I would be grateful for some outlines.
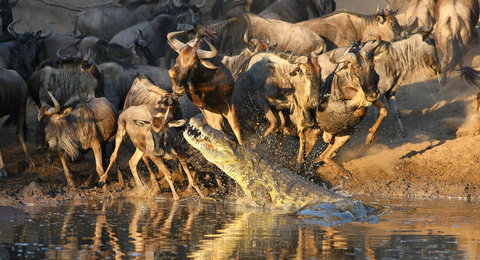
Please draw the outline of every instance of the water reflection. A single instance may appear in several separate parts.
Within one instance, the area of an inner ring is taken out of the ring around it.
[[[127,258],[146,259],[301,259],[403,259],[460,258],[465,257],[476,259],[480,258],[480,231],[479,204],[456,201],[424,202],[383,201],[394,206],[375,224],[354,222],[326,226],[323,220],[310,217],[282,214],[266,210],[244,208],[236,204],[193,201],[176,202],[143,200],[106,200],[100,201],[66,203],[56,207],[27,207],[23,210],[0,207],[0,259],[11,258],[80,259],[123,259]]]

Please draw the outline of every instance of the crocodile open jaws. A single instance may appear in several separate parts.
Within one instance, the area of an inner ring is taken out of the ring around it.
[[[285,208],[294,211],[313,205],[324,203],[328,203],[332,204],[341,211],[348,211],[355,217],[362,218],[372,209],[361,202],[350,197],[340,195],[324,187],[319,186],[313,183],[301,176],[284,168],[275,165],[269,162],[251,149],[239,145],[230,139],[227,135],[204,124],[198,118],[193,118],[189,120],[189,125],[183,134],[186,140],[194,147],[200,151],[207,160],[213,163],[239,184],[247,196],[259,206],[279,208]]]

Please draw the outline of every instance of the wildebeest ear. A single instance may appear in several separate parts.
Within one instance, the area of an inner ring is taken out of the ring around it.
[[[73,110],[73,108],[71,107],[69,107],[65,109],[64,110],[60,116],[58,117],[61,118],[68,116]]]
[[[179,119],[181,120],[172,121],[168,123],[168,127],[179,127],[185,125],[185,124],[187,121],[187,119]]]
[[[381,15],[377,15],[376,17],[377,21],[378,22],[382,24],[385,22],[385,17]]]
[[[142,120],[133,120],[136,125],[142,127],[146,125],[146,124],[150,124],[150,121]]]
[[[308,63],[308,57],[306,56],[299,56],[301,57],[297,57],[294,61],[294,63],[299,64],[304,64]]]
[[[210,62],[211,61],[204,60],[202,58],[201,63],[202,65],[209,69],[217,69],[219,68]]]

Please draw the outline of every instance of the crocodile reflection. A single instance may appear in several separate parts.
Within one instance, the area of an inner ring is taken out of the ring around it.
[[[123,259],[127,258],[148,259],[250,259],[254,258],[267,259],[312,259],[331,258],[337,259],[356,258],[418,258],[422,255],[439,256],[443,258],[480,257],[477,241],[480,236],[480,223],[473,221],[474,216],[461,210],[455,213],[445,210],[440,216],[429,220],[430,208],[399,210],[390,213],[389,218],[374,224],[356,222],[336,225],[325,225],[325,220],[313,217],[279,213],[274,211],[256,208],[245,208],[232,203],[189,201],[172,202],[168,201],[128,200],[106,200],[97,202],[74,202],[56,207],[33,208],[27,206],[27,215],[12,222],[13,226],[5,225],[0,226],[0,258],[26,258],[59,259]],[[406,219],[412,220],[412,215],[422,217],[424,221],[406,223]],[[5,211],[0,211],[0,219],[4,223],[10,223],[3,215]],[[452,219],[460,220],[458,226],[452,226]]]

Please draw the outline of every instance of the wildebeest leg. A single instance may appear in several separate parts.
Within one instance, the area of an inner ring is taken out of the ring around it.
[[[223,123],[223,116],[216,113],[214,113],[204,109],[201,109],[201,110],[208,125],[217,130],[222,131],[223,131],[222,127]]]
[[[344,174],[350,177],[352,175],[351,174],[339,165],[332,160],[332,155],[347,143],[351,137],[351,135],[346,135],[344,136],[336,136],[334,142],[329,144],[325,151],[314,161],[315,163],[322,162],[322,161],[329,165],[333,166],[334,168],[342,174]]]
[[[106,171],[105,172],[103,176],[101,176],[99,182],[101,183],[105,183],[108,176],[108,174],[114,162],[116,161],[119,149],[123,140],[124,135],[125,137],[126,132],[124,124],[124,122],[119,122],[118,125],[118,129],[115,138],[115,147],[113,152],[110,158],[110,161]]]
[[[252,97],[253,102],[260,108],[267,119],[269,123],[269,126],[265,132],[264,131],[263,137],[267,137],[272,133],[274,132],[277,126],[278,121],[274,113],[271,108],[270,108],[266,102],[265,98],[261,95],[256,95]]]
[[[149,157],[145,155],[142,158],[145,164],[150,175],[151,185],[153,186],[154,190],[158,190],[159,191],[161,190],[158,182],[157,179],[158,176],[155,174],[154,173],[151,168],[149,162]]]
[[[386,109],[383,105],[381,101],[377,100],[374,104],[375,106],[379,111],[379,115],[377,118],[377,119],[373,125],[369,130],[369,132],[366,138],[366,144],[370,144],[374,142],[375,141],[377,132],[379,127],[383,120],[387,115],[388,113]]]
[[[31,158],[27,147],[25,142],[26,130],[27,132],[26,125],[26,114],[25,110],[26,110],[25,106],[22,106],[17,113],[17,134],[18,138],[23,150],[26,157],[27,162],[30,168],[31,167],[35,167],[35,164]]]
[[[133,176],[136,183],[137,187],[143,188],[143,184],[140,179],[137,169],[138,162],[141,160],[144,154],[141,150],[137,149],[136,150],[135,152],[129,161],[129,166]]]
[[[244,145],[241,135],[241,131],[240,126],[237,119],[236,112],[236,106],[233,104],[231,104],[227,113],[224,115],[227,120],[229,123],[236,137],[238,142],[240,145]]]
[[[317,140],[319,135],[320,135],[321,131],[320,129],[315,129],[309,128],[305,130],[306,145],[305,150],[306,156],[308,156],[313,148]]]
[[[403,125],[401,118],[401,116],[396,100],[396,96],[390,96],[392,97],[387,97],[387,101],[391,110],[397,121],[397,124],[400,131],[403,137],[407,136],[406,135],[406,132]]]
[[[306,142],[304,129],[299,129],[297,134],[298,134],[300,141],[299,145],[299,149],[296,160],[297,160],[298,163],[303,163],[304,161],[305,146],[305,142]]]
[[[179,200],[179,197],[174,187],[172,180],[171,173],[160,158],[156,157],[151,157],[153,158],[150,158],[156,165],[160,173],[161,171],[169,184],[174,200]]]
[[[479,116],[480,104],[480,90],[476,95],[474,99],[474,111],[475,115]]]
[[[99,142],[96,140],[94,140],[94,142],[92,145],[92,149],[94,154],[96,167],[96,171],[100,179],[104,174],[103,166],[102,149],[100,142]]]
[[[2,154],[0,150],[0,177],[7,177],[8,175],[4,167],[5,167],[5,163],[4,165]]]
[[[75,184],[73,180],[72,175],[69,169],[66,161],[65,154],[64,152],[59,152],[60,161],[61,161],[63,168],[64,172],[68,185],[69,186],[73,188],[75,187]]]
[[[189,182],[189,186],[193,186],[193,187],[197,192],[201,198],[205,198],[204,194],[202,192],[195,182],[195,181],[189,169],[185,158],[179,158],[180,163],[187,176]]]

